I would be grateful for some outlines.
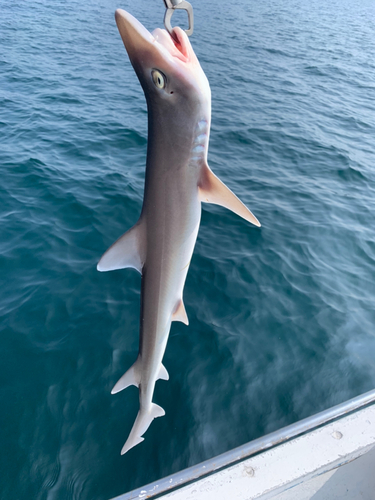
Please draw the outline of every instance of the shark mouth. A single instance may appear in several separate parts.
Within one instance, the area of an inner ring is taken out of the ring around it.
[[[156,41],[161,45],[168,51],[170,55],[179,59],[183,62],[188,62],[190,58],[189,57],[189,53],[190,43],[184,31],[178,27],[174,27],[173,30],[173,35],[171,36],[166,30],[157,28],[153,31],[152,35]]]
[[[189,62],[193,52],[190,43],[186,34],[181,28],[177,27],[173,28],[172,36],[164,29],[156,28],[152,34],[136,19],[130,14],[122,9],[118,9],[115,14],[116,22],[125,46],[130,58],[135,57],[138,48],[149,46],[149,51],[152,45],[159,51],[170,57],[175,58],[185,63]]]

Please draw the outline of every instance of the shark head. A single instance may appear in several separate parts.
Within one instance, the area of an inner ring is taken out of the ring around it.
[[[116,22],[124,44],[132,64],[144,91],[148,102],[160,104],[168,107],[177,105],[182,101],[203,101],[210,103],[210,89],[208,81],[202,69],[185,32],[179,27],[173,28],[172,36],[164,29],[155,29],[152,34],[136,19],[126,11],[118,9],[115,14]]]

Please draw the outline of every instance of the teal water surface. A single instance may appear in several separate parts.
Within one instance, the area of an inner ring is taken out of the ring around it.
[[[190,324],[173,323],[164,361],[171,380],[157,382],[154,400],[167,411],[167,415],[154,421],[141,444],[121,458],[120,452],[138,411],[138,391],[133,387],[112,397],[109,390],[135,359],[138,351],[140,277],[133,269],[99,274],[95,265],[106,248],[138,219],[142,203],[147,137],[147,112],[142,90],[131,67],[112,16],[118,6],[130,11],[150,30],[162,25],[164,8],[162,0],[31,1],[5,0],[0,1],[0,271],[1,289],[0,312],[0,498],[6,500],[105,500],[199,462],[373,388],[375,384],[375,153],[375,3],[369,0],[229,2],[193,2],[197,26],[191,41],[211,84],[213,104],[209,162],[215,173],[246,203],[263,224],[259,230],[222,208],[204,205],[201,227],[183,295]]]

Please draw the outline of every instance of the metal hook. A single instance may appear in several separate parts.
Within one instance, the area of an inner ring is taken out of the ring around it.
[[[194,22],[193,9],[191,4],[185,0],[164,0],[165,5],[167,9],[165,13],[164,22],[165,27],[169,33],[173,36],[173,29],[171,25],[171,19],[175,9],[179,9],[186,10],[188,15],[189,27],[185,32],[189,36],[191,36],[193,32]]]

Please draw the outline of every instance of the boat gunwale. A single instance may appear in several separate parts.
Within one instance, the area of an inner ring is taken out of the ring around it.
[[[314,430],[326,424],[341,418],[375,403],[375,388],[356,397],[289,425],[232,449],[217,456],[146,485],[116,497],[111,500],[137,500],[155,499],[165,494],[204,478],[243,461],[249,458]]]

